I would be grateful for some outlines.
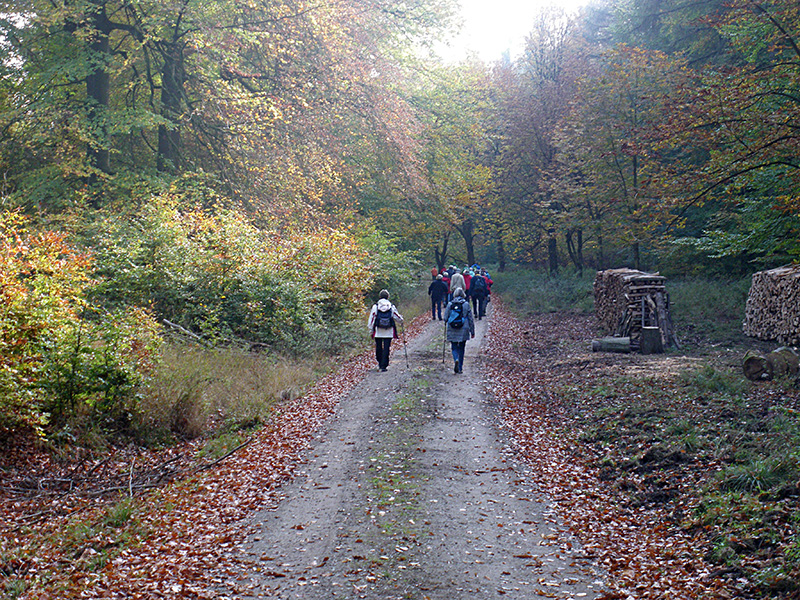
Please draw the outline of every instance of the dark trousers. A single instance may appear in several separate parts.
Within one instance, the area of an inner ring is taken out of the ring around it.
[[[442,320],[442,306],[443,300],[440,298],[435,300],[432,296],[431,301],[431,305],[432,319],[437,319],[437,311],[438,313],[438,320]]]
[[[456,367],[459,372],[462,371],[465,352],[466,341],[457,342],[453,341],[455,342],[451,342],[451,347],[452,353]]]
[[[392,338],[385,338],[375,337],[376,351],[376,358],[379,368],[384,369],[388,367],[389,362],[390,346]]]
[[[486,296],[472,296],[473,310],[473,314],[479,319],[485,316],[486,306]]]

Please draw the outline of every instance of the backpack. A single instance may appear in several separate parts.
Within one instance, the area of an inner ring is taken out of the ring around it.
[[[448,326],[454,329],[461,329],[464,323],[463,306],[464,302],[453,302],[450,307],[448,318]]]
[[[391,328],[394,326],[393,312],[391,308],[387,310],[377,310],[375,319],[374,324],[376,328],[386,329]]]
[[[471,292],[475,295],[485,295],[487,288],[487,284],[486,279],[482,276],[477,276],[472,279],[471,284]]]

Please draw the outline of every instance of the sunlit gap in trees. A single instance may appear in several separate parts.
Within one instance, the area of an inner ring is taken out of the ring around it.
[[[8,41],[8,30],[12,28],[16,29],[20,29],[30,22],[31,16],[29,13],[16,12],[12,13],[0,13],[0,49],[5,55],[2,60],[5,66],[12,68],[17,68],[21,67],[24,61],[20,55],[14,52]]]
[[[562,10],[570,14],[589,4],[592,0],[561,0],[557,2],[548,0],[459,0],[460,10],[461,29],[455,36],[439,45],[436,49],[438,54],[445,62],[452,63],[463,61],[469,57],[475,57],[487,63],[492,63],[506,59],[512,60],[520,55],[524,48],[526,38],[532,29],[537,16],[542,12],[551,9]]]

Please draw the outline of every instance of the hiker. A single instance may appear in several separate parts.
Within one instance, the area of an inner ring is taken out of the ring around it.
[[[480,272],[471,278],[470,289],[470,297],[472,300],[474,315],[476,315],[478,320],[481,320],[485,315],[486,301],[489,291],[488,281]]]
[[[443,280],[443,277],[440,273],[436,278],[429,286],[428,293],[430,297],[431,301],[432,320],[436,320],[438,311],[438,320],[442,320],[442,304],[448,293],[448,289]]]
[[[442,275],[442,281],[446,288],[446,292],[444,300],[444,305],[448,304],[452,298],[450,286],[451,281],[449,272],[446,270],[444,270],[441,275]]]
[[[465,284],[464,289],[466,298],[470,298],[471,281],[473,274],[467,267],[462,271]]]
[[[392,339],[397,338],[396,322],[403,323],[403,318],[389,299],[389,292],[384,289],[379,292],[379,301],[372,307],[368,321],[368,326],[375,341],[376,355],[379,371],[386,371],[389,363],[390,347]]]
[[[438,268],[434,267],[431,270],[431,276],[432,280],[435,280],[439,274]]]
[[[445,309],[446,333],[446,341],[451,342],[451,347],[454,360],[454,373],[462,373],[466,342],[475,336],[474,321],[472,311],[463,288],[454,289],[454,298]]]
[[[451,276],[451,281],[450,286],[451,294],[454,298],[455,291],[458,287],[466,292],[466,285],[464,280],[464,276],[456,269]]]
[[[485,298],[484,307],[484,312],[483,316],[485,316],[489,303],[491,300],[491,292],[493,283],[494,283],[488,271],[482,268],[481,272],[482,276],[486,279],[487,285],[487,293]]]

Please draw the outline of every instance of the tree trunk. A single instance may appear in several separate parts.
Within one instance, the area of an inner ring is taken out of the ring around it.
[[[606,270],[607,266],[605,263],[604,242],[603,238],[602,233],[598,232],[597,253],[597,269],[603,271],[601,270]]]
[[[498,263],[499,261],[498,269],[501,273],[505,271],[506,267],[506,252],[504,243],[502,235],[498,236],[497,247]]]
[[[95,188],[100,181],[98,174],[110,174],[110,153],[108,147],[106,120],[110,96],[110,77],[107,69],[111,58],[109,36],[114,27],[107,17],[104,0],[95,0],[93,4],[89,20],[90,38],[88,49],[88,59],[92,68],[86,79],[86,89],[88,101],[87,117],[90,129],[90,138],[87,146],[86,155],[91,171],[87,182],[90,188]],[[92,203],[95,208],[100,204],[100,194],[95,193]]]
[[[158,132],[158,145],[157,168],[159,172],[174,172],[180,166],[181,152],[181,145],[180,122],[185,79],[183,48],[182,44],[178,42],[172,42],[167,44],[165,49],[162,53],[164,61],[162,72],[161,115],[169,121],[171,125],[160,125]]]
[[[464,240],[467,253],[467,264],[471,265],[475,264],[474,241],[475,234],[474,233],[474,224],[472,219],[466,219],[461,225],[456,228],[462,236]]]
[[[548,252],[549,272],[551,276],[556,276],[558,272],[557,240],[555,236],[555,232],[551,230],[549,233],[548,244]]]
[[[442,247],[441,253],[439,250],[438,246],[434,248],[434,250],[437,267],[440,273],[445,269],[445,265],[447,258],[449,239],[450,233],[448,232],[443,236]]]
[[[566,244],[570,258],[580,275],[583,275],[583,261],[582,248],[583,242],[581,229],[569,230],[566,233]]]

